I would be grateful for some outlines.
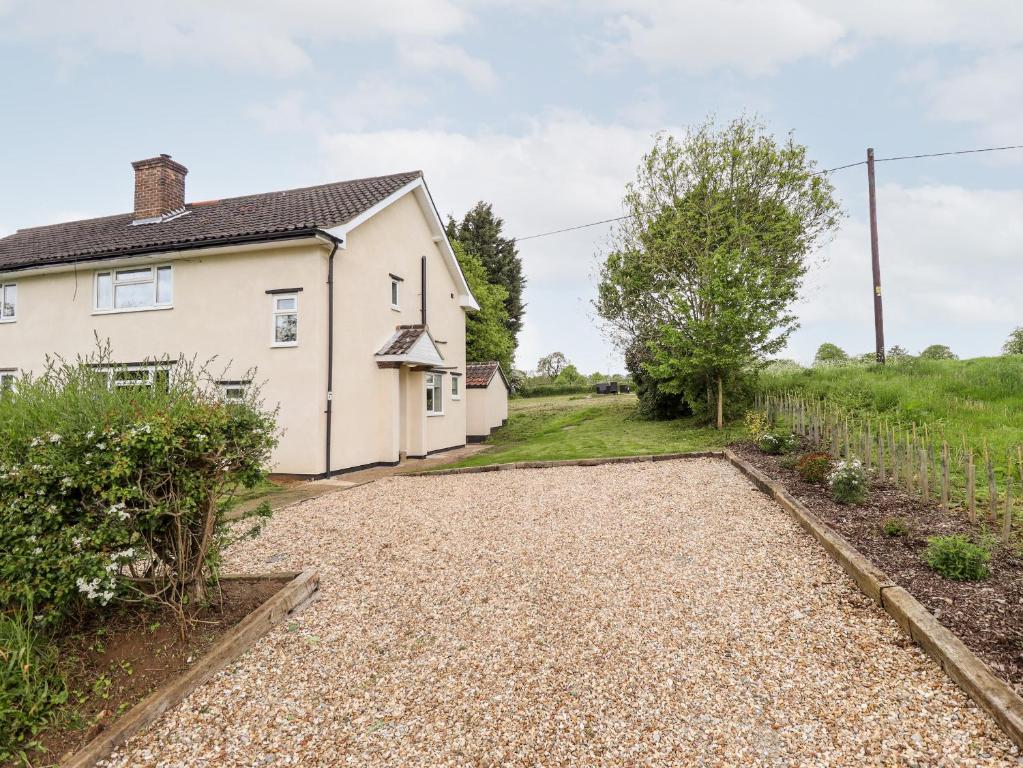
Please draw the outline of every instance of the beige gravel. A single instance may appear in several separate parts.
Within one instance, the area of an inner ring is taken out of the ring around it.
[[[706,460],[513,471],[427,478],[391,478],[292,507],[272,522],[265,535],[230,552],[229,567],[235,571],[318,567],[323,597],[168,714],[108,763],[117,766],[449,766],[462,765],[923,766],[1022,765],[1009,741],[921,651],[904,640],[893,621],[858,592],[848,578],[782,511],[724,461]]]

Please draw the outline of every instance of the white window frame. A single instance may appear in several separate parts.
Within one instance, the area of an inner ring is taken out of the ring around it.
[[[94,303],[93,314],[110,314],[173,309],[174,287],[174,267],[170,264],[160,264],[156,265],[141,265],[102,270],[97,270],[94,274],[94,283],[93,287]],[[151,303],[136,307],[116,307],[116,290],[118,286],[151,284],[152,288]],[[166,269],[170,277],[170,296],[168,301],[159,302],[158,297],[159,272]],[[99,307],[99,284],[102,277],[110,277],[110,307]],[[148,278],[135,277],[119,280],[119,273],[139,272],[143,270],[148,270]]]
[[[0,323],[12,323],[17,321],[17,283],[0,283]],[[13,309],[12,314],[8,316],[4,316],[6,301],[6,296],[9,289],[13,289],[14,296]]]
[[[0,397],[9,392],[15,391],[18,374],[18,370],[13,368],[2,368],[0,371]]]
[[[225,402],[234,402],[243,401],[247,395],[251,382],[247,381],[220,381],[218,384],[220,391],[221,399]],[[237,391],[241,394],[236,397],[229,394],[232,391]]]
[[[427,416],[444,416],[444,396],[443,375],[439,373],[431,373],[427,372],[424,377],[425,383],[424,398],[428,398],[428,393],[432,388],[433,394],[433,408],[431,411],[428,399],[424,402]]]
[[[137,386],[144,386],[151,387],[155,384],[158,372],[167,372],[169,378],[172,363],[145,363],[142,364],[100,366],[96,368],[97,372],[107,377],[107,386],[111,388]],[[131,379],[115,379],[115,375],[123,373],[137,373],[138,377]]]
[[[299,343],[299,294],[296,292],[292,293],[279,293],[271,294],[271,347],[276,348],[296,347]],[[295,315],[295,340],[291,341],[281,342],[277,341],[276,328],[278,316]],[[283,310],[278,308],[278,302],[284,299],[294,299],[294,309]]]
[[[395,311],[401,311],[401,284],[403,281],[392,276],[390,279],[391,301],[391,309]]]
[[[453,401],[457,401],[461,400],[461,375],[453,372],[450,377],[451,381],[450,389],[451,393],[451,398]]]

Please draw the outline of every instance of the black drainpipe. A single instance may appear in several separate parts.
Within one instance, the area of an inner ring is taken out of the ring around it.
[[[427,322],[426,293],[426,271],[427,261],[425,255],[421,257],[421,324],[425,327]]]
[[[328,258],[327,295],[327,386],[326,409],[325,477],[329,477],[331,472],[332,405],[333,372],[334,342],[334,294],[333,290],[334,274],[334,258],[337,250],[342,241],[327,233],[323,233],[334,243]]]

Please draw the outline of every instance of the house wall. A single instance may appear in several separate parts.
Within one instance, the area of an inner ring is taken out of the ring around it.
[[[321,241],[305,241],[268,247],[226,248],[117,262],[117,268],[138,264],[173,264],[173,308],[106,314],[94,313],[93,268],[18,277],[18,321],[0,325],[0,366],[39,373],[47,353],[71,358],[95,350],[95,334],[111,341],[116,362],[124,363],[162,357],[216,359],[217,379],[240,379],[254,367],[267,405],[280,407],[279,422],[284,431],[272,461],[272,472],[312,475],[325,472],[327,339],[327,244]],[[399,325],[420,323],[421,257],[427,256],[427,321],[447,366],[465,375],[465,319],[455,282],[414,193],[409,193],[348,233],[346,245],[336,251],[334,281],[335,308],[331,472],[374,463],[397,462],[402,451],[413,457],[466,443],[466,399],[452,400],[449,375],[445,376],[443,415],[426,416],[424,372],[379,368],[374,357]],[[266,290],[302,287],[299,297],[299,343],[296,347],[272,348],[272,298]],[[399,311],[390,308],[390,272],[403,278]],[[114,266],[108,261],[94,265],[105,272]]]
[[[125,363],[163,357],[196,359],[199,363],[217,357],[211,367],[218,379],[243,379],[249,369],[256,368],[255,381],[264,382],[263,397],[268,406],[280,406],[279,423],[285,430],[273,458],[273,471],[303,473],[322,471],[325,431],[323,414],[326,373],[325,305],[326,249],[321,243],[305,242],[253,250],[225,249],[179,258],[144,258],[122,264],[173,264],[173,308],[103,314],[94,313],[93,278],[95,266],[82,264],[76,271],[18,276],[18,320],[0,325],[0,367],[40,373],[47,353],[71,359],[95,351],[97,337],[111,342],[115,362]],[[304,288],[299,295],[299,343],[297,347],[272,348],[272,298],[264,291],[281,288]],[[102,270],[110,269],[110,261],[96,264]]]
[[[446,364],[465,376],[465,315],[459,304],[459,291],[414,193],[409,193],[348,233],[346,248],[337,250],[335,269],[335,314],[334,429],[332,453],[332,471],[373,463],[398,461],[400,451],[413,456],[465,444],[466,430],[465,398],[451,400],[450,375],[444,377],[444,415],[425,416],[425,379],[424,372],[378,368],[375,356],[400,325],[417,324],[421,321],[421,256],[427,256],[427,324]],[[391,273],[402,278],[399,311],[391,308]]]
[[[484,437],[490,434],[492,429],[501,426],[508,417],[508,391],[499,375],[495,375],[486,388],[472,388],[467,390],[468,400],[468,414],[467,427],[468,435],[472,437]]]

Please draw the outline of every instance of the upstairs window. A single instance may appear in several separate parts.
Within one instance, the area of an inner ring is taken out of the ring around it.
[[[160,266],[156,267],[140,267],[96,273],[95,282],[95,309],[99,312],[140,310],[144,309],[169,308],[173,301],[173,275],[171,266]]]
[[[443,375],[435,373],[427,373],[425,377],[426,381],[426,407],[427,415],[443,415],[442,381]]]
[[[17,313],[17,284],[0,284],[0,322],[15,322]]]
[[[277,347],[296,346],[298,342],[298,294],[272,294],[272,346]]]
[[[402,278],[392,274],[390,276],[390,303],[392,309],[400,311],[400,298]]]

